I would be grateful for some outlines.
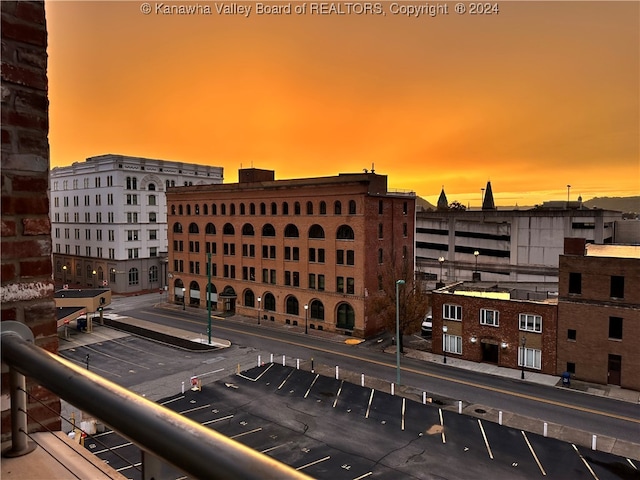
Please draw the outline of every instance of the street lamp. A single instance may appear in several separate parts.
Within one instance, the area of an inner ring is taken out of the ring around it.
[[[524,370],[525,366],[525,354],[526,338],[524,335],[522,338],[522,343],[521,364],[521,379],[525,379],[525,374]]]
[[[261,297],[259,296],[257,297],[258,307],[258,325],[260,325],[260,315]]]
[[[66,282],[66,277],[67,269],[67,265],[63,265],[62,267],[63,273],[63,289]]]
[[[96,275],[97,273],[95,269],[93,270],[92,271],[92,286],[95,287],[96,285],[95,281]]]
[[[438,259],[438,260],[440,264],[440,283],[442,283],[442,274],[443,264],[445,260],[446,259],[442,256],[441,255]]]
[[[473,276],[473,280],[479,280],[478,270],[477,265],[478,261],[478,257],[480,253],[477,249],[473,252],[475,259],[475,268]]]
[[[567,202],[571,201],[570,200],[570,191],[571,185],[567,184]]]
[[[308,304],[306,304],[304,305],[305,315],[305,334],[308,334],[308,307],[309,309]]]
[[[445,324],[442,328],[443,336],[443,363],[447,364],[446,353],[446,343],[445,339],[448,328]]]
[[[397,280],[395,285],[396,289],[396,359],[397,379],[396,383],[400,386],[400,338],[399,307],[399,285],[405,284],[405,280]]]
[[[187,309],[186,308],[186,295],[185,297],[186,288],[184,287],[182,287],[183,305],[183,310]]]

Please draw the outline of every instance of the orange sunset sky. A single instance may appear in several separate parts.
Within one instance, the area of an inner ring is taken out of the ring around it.
[[[112,153],[223,166],[226,182],[235,182],[240,166],[275,169],[277,179],[331,175],[372,168],[389,177],[389,188],[410,189],[434,203],[443,184],[449,199],[478,207],[482,188],[491,180],[497,205],[532,205],[546,200],[566,199],[568,183],[573,197],[639,195],[640,189],[640,2],[497,2],[499,13],[490,15],[457,14],[451,1],[447,15],[411,17],[391,12],[393,2],[381,2],[382,15],[332,14],[256,15],[256,2],[236,2],[253,8],[249,16],[217,14],[216,7],[224,2],[163,2],[167,5],[210,6],[211,15],[164,15],[155,11],[158,2],[150,2],[152,13],[143,15],[140,1],[87,2],[46,0],[48,30],[51,167],[62,166],[96,155]],[[425,5],[416,1],[398,5]]]

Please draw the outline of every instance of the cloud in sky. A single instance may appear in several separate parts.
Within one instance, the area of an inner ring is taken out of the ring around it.
[[[276,169],[276,178],[331,175],[375,166],[378,173],[388,174],[390,187],[411,189],[435,202],[443,183],[450,198],[479,203],[480,190],[490,178],[498,204],[520,194],[532,203],[563,195],[569,182],[581,195],[633,195],[640,191],[640,4],[632,2],[500,2],[498,15],[456,15],[451,8],[448,15],[412,17],[391,14],[389,3],[383,3],[383,15],[218,15],[213,1],[198,4],[211,6],[212,15],[181,16],[156,14],[142,15],[139,2],[50,2],[46,3],[49,35],[50,135],[52,166],[64,165],[107,152],[224,166],[226,181],[235,181],[239,166]],[[421,5],[425,2],[402,2],[406,5]],[[196,3],[164,2],[171,5]]]

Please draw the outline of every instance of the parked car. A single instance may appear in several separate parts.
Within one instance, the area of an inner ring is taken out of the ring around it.
[[[421,326],[421,335],[430,337],[432,334],[432,315],[428,314],[424,319]]]

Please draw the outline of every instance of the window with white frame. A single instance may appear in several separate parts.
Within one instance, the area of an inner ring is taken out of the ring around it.
[[[523,347],[521,346],[518,351],[518,365],[528,368],[536,369],[541,370],[541,350]]]
[[[492,326],[497,327],[499,326],[499,312],[495,310],[485,309],[480,309],[480,324]]]
[[[532,332],[541,333],[542,329],[542,318],[540,315],[520,313],[519,316],[519,329],[522,331],[527,331]]]
[[[451,320],[462,321],[462,307],[458,305],[444,304],[443,307],[443,320]]]
[[[445,352],[457,354],[462,354],[462,336],[449,335],[445,334],[443,336],[443,349]]]

